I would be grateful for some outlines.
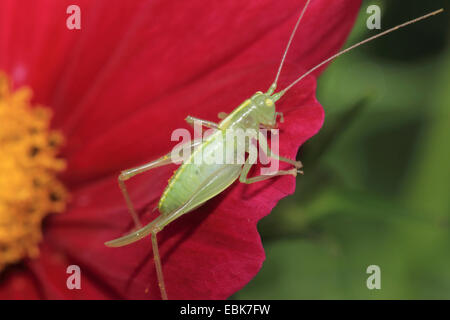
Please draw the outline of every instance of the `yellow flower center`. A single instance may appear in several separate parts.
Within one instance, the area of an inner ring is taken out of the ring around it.
[[[57,173],[65,169],[65,161],[56,157],[63,139],[61,134],[50,129],[51,109],[39,106],[30,106],[30,100],[32,93],[29,88],[21,88],[13,92],[8,77],[0,71],[0,272],[8,265],[18,262],[27,257],[32,258],[36,257],[39,253],[38,245],[42,238],[41,228],[43,219],[50,213],[58,213],[64,211],[67,199],[67,193],[64,187],[56,178]]]

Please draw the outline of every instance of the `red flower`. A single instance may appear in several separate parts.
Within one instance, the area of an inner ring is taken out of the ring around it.
[[[33,89],[35,102],[51,106],[55,114],[52,126],[63,131],[67,142],[63,155],[69,163],[63,179],[72,196],[67,212],[48,219],[44,229],[45,236],[38,259],[30,260],[0,276],[0,298],[159,298],[149,238],[122,248],[106,248],[103,243],[131,230],[132,222],[117,186],[117,175],[119,171],[157,158],[171,150],[170,134],[175,128],[187,127],[184,118],[188,115],[216,121],[218,112],[229,112],[256,91],[265,91],[270,86],[292,28],[305,1],[301,0],[278,1],[266,0],[208,2],[199,0],[186,1],[104,0],[55,1],[51,0],[27,1],[3,0],[0,4],[0,68],[11,76],[16,86],[28,85]],[[278,201],[295,190],[294,177],[282,177],[251,185],[236,184],[202,207],[172,223],[158,235],[168,295],[172,299],[223,299],[238,291],[254,277],[264,261],[264,252],[256,226],[257,222],[271,211]],[[350,31],[360,4],[359,0],[313,0],[303,19],[290,51],[278,87],[283,88],[302,73],[337,51]],[[277,110],[284,112],[286,122],[280,126],[280,154],[294,159],[299,146],[320,130],[323,120],[323,109],[315,98],[316,72],[292,89],[277,105]],[[168,166],[132,179],[128,185],[135,205],[145,223],[156,216],[151,212],[175,166]],[[82,274],[82,290],[68,290],[66,268],[72,264],[80,265]],[[68,30],[66,8],[77,3],[81,9],[82,30]]]

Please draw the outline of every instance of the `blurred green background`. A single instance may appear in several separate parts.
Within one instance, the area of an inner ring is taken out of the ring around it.
[[[367,6],[377,3],[382,9],[382,30],[442,7],[447,10],[441,15],[389,35],[338,59],[319,78],[317,96],[325,109],[326,117],[323,129],[301,149],[298,157],[305,164],[305,175],[298,177],[296,193],[282,200],[269,216],[258,223],[267,257],[260,273],[242,290],[232,297],[236,299],[450,299],[450,91],[449,0],[387,1],[363,1],[358,20],[346,46],[379,32],[366,28]],[[381,269],[381,290],[369,290],[365,284],[369,275],[365,272],[369,265],[378,265]]]

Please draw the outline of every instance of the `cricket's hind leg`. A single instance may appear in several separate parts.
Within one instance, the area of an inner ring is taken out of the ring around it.
[[[164,301],[168,299],[165,285],[164,278],[157,239],[157,235],[163,228],[166,225],[170,222],[167,216],[161,215],[155,219],[144,227],[132,233],[117,239],[106,242],[105,245],[109,247],[119,247],[127,245],[137,241],[151,234],[153,257],[154,255],[154,261],[159,289],[160,289],[161,297]]]
[[[167,299],[167,294],[166,290],[157,240],[157,234],[166,226],[183,215],[193,210],[203,203],[203,200],[209,197],[210,188],[218,179],[223,178],[223,175],[236,175],[241,172],[241,167],[232,169],[237,172],[229,172],[226,166],[212,173],[203,183],[199,185],[190,198],[185,201],[181,206],[170,212],[162,214],[144,227],[136,231],[117,239],[106,242],[105,245],[109,247],[119,247],[127,245],[137,241],[151,234],[155,267],[162,299]]]
[[[164,278],[161,261],[159,253],[159,249],[157,241],[157,235],[158,231],[152,233],[151,237],[152,241],[152,248],[154,256],[154,262],[157,275],[158,283],[158,287],[159,285],[162,300],[168,300],[168,298],[164,280]]]
[[[135,224],[136,228],[142,228],[142,225],[132,203],[129,193],[125,184],[125,181],[139,174],[155,168],[170,164],[171,162],[170,154],[162,157],[158,159],[148,163],[141,166],[130,169],[125,170],[121,172],[118,178],[118,183],[126,203],[128,210],[130,213]]]
[[[171,164],[173,160],[170,153],[160,158],[157,159],[141,166],[125,170],[121,172],[118,178],[118,183],[126,203],[128,210],[130,213],[135,224],[136,228],[141,229],[142,225],[139,220],[139,218],[132,203],[129,193],[125,184],[125,180],[126,181],[133,177],[137,175],[145,172],[152,169]],[[199,139],[189,142],[190,150],[191,151],[201,143]],[[180,147],[180,152],[183,152],[183,146]]]

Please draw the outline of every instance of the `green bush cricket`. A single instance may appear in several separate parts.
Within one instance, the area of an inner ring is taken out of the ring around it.
[[[401,28],[440,13],[443,9],[437,10],[389,29],[351,46],[333,55],[312,68],[282,90],[276,92],[277,84],[287,54],[297,29],[304,15],[311,0],[308,0],[302,10],[290,37],[279,66],[274,82],[266,92],[258,92],[246,100],[229,114],[219,113],[220,122],[216,123],[187,116],[186,121],[192,125],[196,122],[207,128],[215,129],[215,132],[203,140],[196,139],[189,143],[189,149],[193,151],[189,157],[189,161],[180,165],[171,178],[160,199],[158,205],[160,215],[144,227],[140,223],[125,185],[125,181],[143,172],[173,163],[174,161],[171,153],[141,166],[122,171],[118,178],[118,182],[129,210],[138,230],[120,238],[104,243],[110,247],[117,247],[124,246],[151,235],[153,252],[158,282],[162,298],[167,300],[167,295],[157,241],[157,234],[168,224],[181,216],[194,210],[223,191],[238,179],[242,183],[250,184],[283,175],[291,175],[296,176],[302,166],[301,162],[279,156],[271,150],[265,137],[258,134],[256,140],[260,147],[269,158],[287,163],[293,167],[289,170],[279,170],[269,175],[262,175],[250,178],[248,174],[253,165],[248,159],[243,164],[235,163],[217,163],[213,164],[197,163],[191,159],[200,151],[204,156],[213,155],[219,148],[223,148],[225,133],[229,130],[241,129],[246,130],[251,129],[258,131],[262,128],[276,128],[278,116],[283,123],[283,114],[276,111],[275,104],[288,90],[314,71],[327,63],[361,45]],[[248,142],[245,146],[245,152],[250,152],[254,145]]]

